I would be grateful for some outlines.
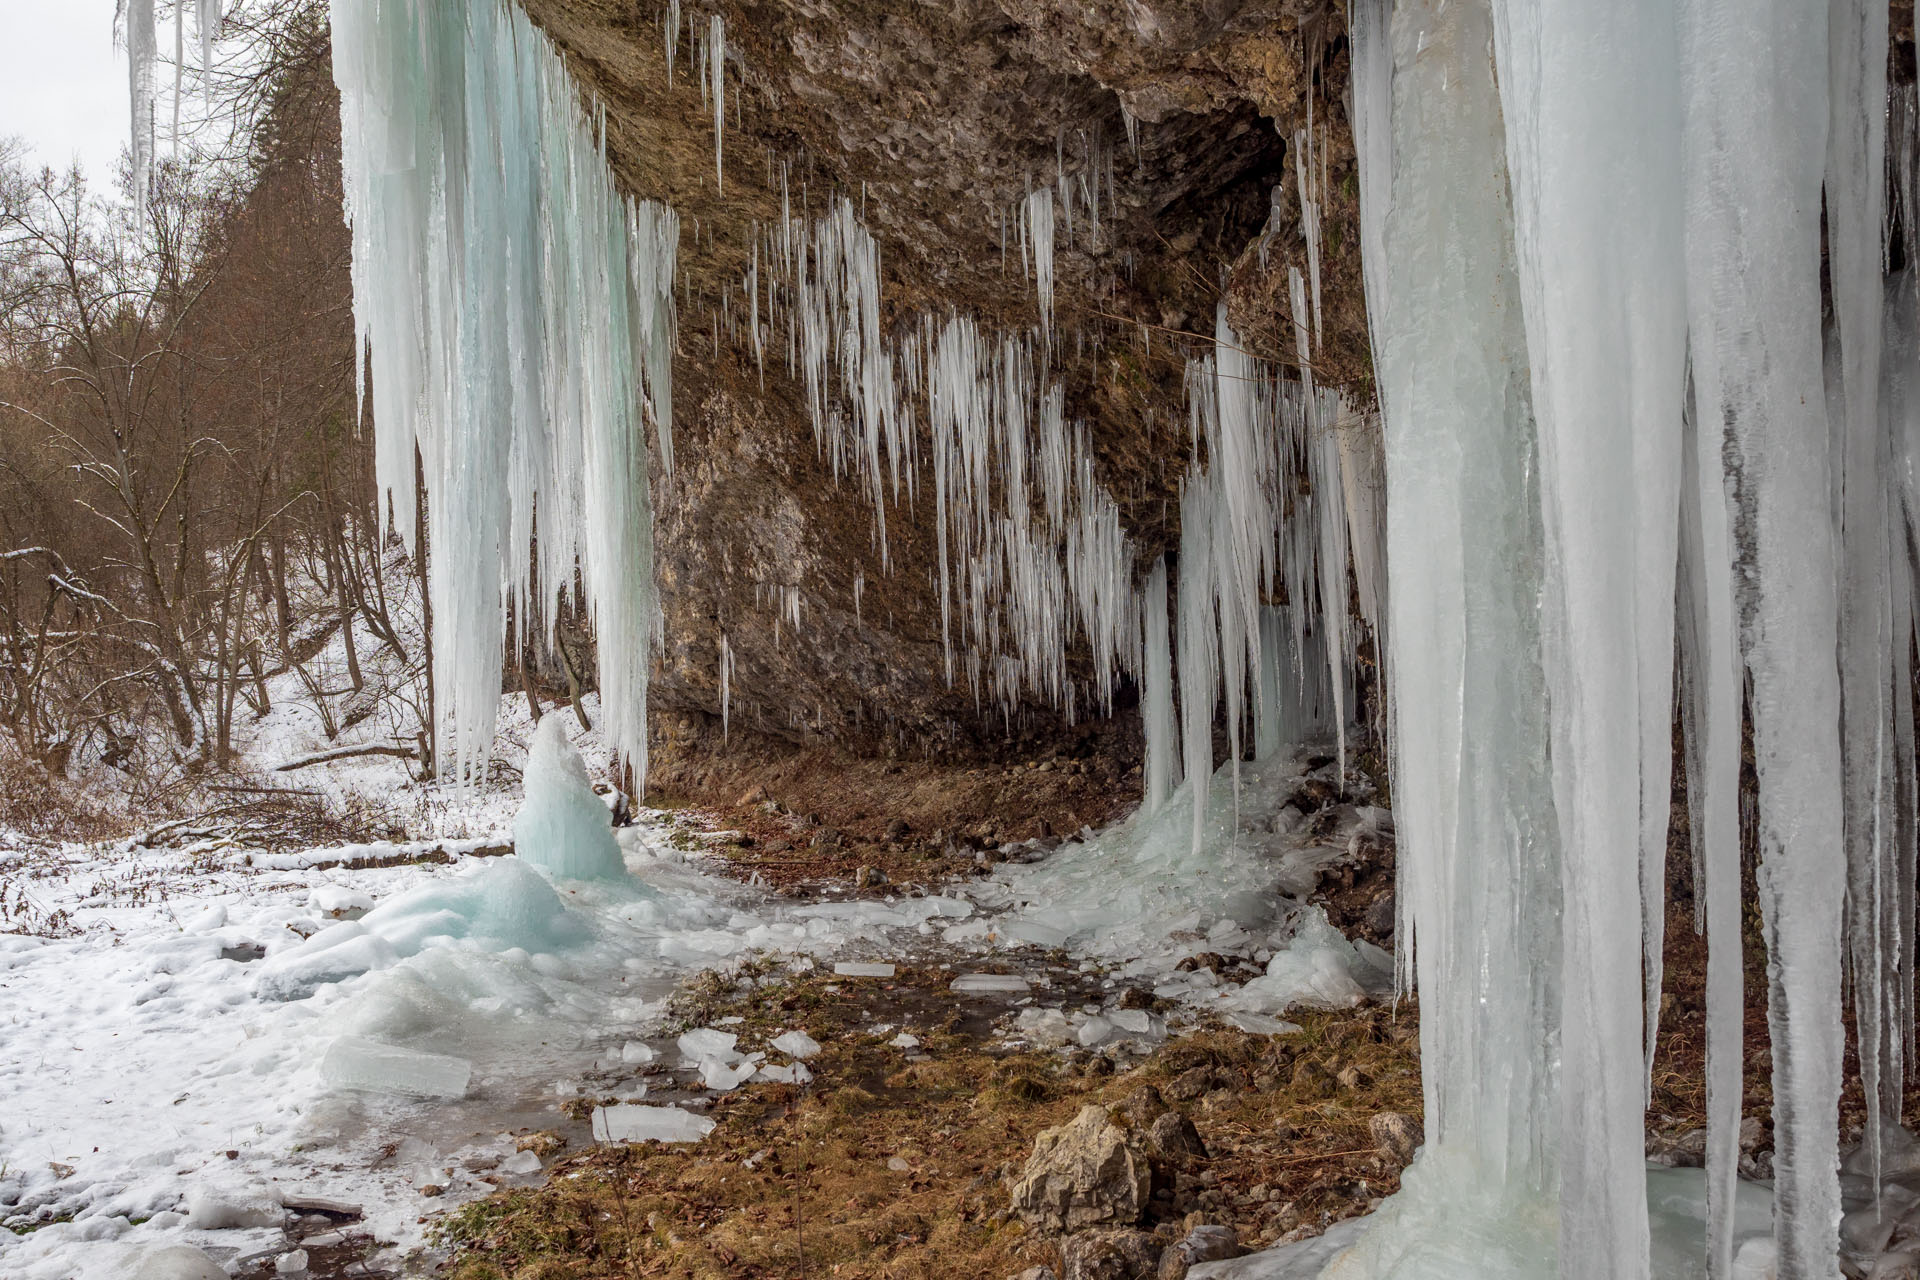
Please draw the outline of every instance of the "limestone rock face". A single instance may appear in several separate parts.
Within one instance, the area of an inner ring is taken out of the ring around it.
[[[690,25],[681,24],[670,71],[661,8],[616,0],[522,0],[605,115],[608,156],[625,191],[669,204],[681,214],[679,347],[674,366],[674,472],[655,471],[656,564],[665,626],[650,695],[657,767],[756,738],[773,747],[973,761],[1060,740],[1090,717],[1084,696],[1073,713],[1032,692],[1010,714],[971,688],[967,653],[945,654],[933,479],[923,453],[890,482],[882,529],[865,483],[817,447],[805,379],[790,362],[788,323],[767,236],[787,213],[810,224],[845,196],[879,245],[882,334],[900,343],[956,314],[976,320],[984,342],[1039,332],[1036,286],[1023,254],[1020,209],[1029,193],[1049,187],[1072,196],[1073,218],[1057,227],[1048,381],[1060,386],[1066,421],[1086,430],[1095,483],[1112,498],[1143,569],[1177,541],[1178,483],[1191,451],[1184,394],[1185,361],[1209,350],[1219,301],[1256,356],[1294,362],[1288,272],[1308,268],[1299,226],[1297,131],[1313,122],[1315,185],[1323,185],[1322,338],[1313,357],[1320,384],[1362,385],[1369,376],[1359,278],[1356,183],[1345,109],[1344,11],[1329,0],[724,0],[698,10],[724,19],[727,73],[724,177],[716,173],[713,113],[701,91]],[[1132,718],[1131,687],[1122,690],[1114,715]],[[927,437],[925,393],[919,394],[916,432]],[[1069,656],[1084,680],[1089,655]]]
[[[1040,1132],[1024,1170],[1010,1188],[1014,1210],[1032,1226],[1047,1233],[1073,1231],[1087,1227],[1138,1223],[1147,1205],[1150,1192],[1150,1168],[1147,1154],[1129,1131],[1113,1123],[1104,1107],[1088,1106],[1070,1123]]]

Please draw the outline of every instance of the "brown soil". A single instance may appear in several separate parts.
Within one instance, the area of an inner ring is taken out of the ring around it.
[[[559,1277],[998,1277],[1038,1264],[1060,1265],[1057,1247],[1010,1216],[1004,1178],[1021,1167],[1039,1129],[1064,1122],[1089,1103],[1118,1104],[1145,1085],[1156,1085],[1196,1122],[1209,1156],[1156,1163],[1153,1206],[1143,1226],[1171,1240],[1199,1221],[1231,1225],[1248,1246],[1321,1231],[1327,1223],[1364,1211],[1397,1187],[1399,1164],[1376,1150],[1367,1123],[1379,1110],[1419,1111],[1414,1009],[1306,1015],[1303,1032],[1276,1040],[1219,1030],[1169,1043],[1143,1064],[1115,1075],[1109,1059],[1022,1053],[989,1043],[940,968],[903,968],[898,980],[846,993],[849,982],[816,975],[780,982],[711,980],[682,1000],[689,1021],[736,1014],[745,1044],[781,1025],[803,1025],[825,1045],[811,1086],[753,1085],[716,1102],[716,1131],[695,1148],[603,1147],[563,1162],[545,1187],[505,1193],[452,1214],[438,1230],[456,1252],[447,1269],[461,1280],[552,1280]],[[949,1011],[938,1024],[913,1026],[928,1057],[916,1062],[865,1027],[875,1006]]]

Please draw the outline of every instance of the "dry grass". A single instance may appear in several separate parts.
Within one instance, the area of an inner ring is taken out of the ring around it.
[[[1066,1121],[1088,1103],[1117,1104],[1147,1084],[1183,1096],[1204,1078],[1205,1095],[1184,1104],[1209,1147],[1209,1158],[1156,1162],[1154,1203],[1145,1226],[1171,1236],[1195,1219],[1233,1225],[1251,1245],[1361,1212],[1397,1186],[1398,1166],[1375,1151],[1367,1123],[1378,1110],[1419,1111],[1419,1081],[1411,1010],[1308,1015],[1302,1033],[1273,1041],[1234,1031],[1207,1032],[1172,1042],[1139,1066],[1116,1075],[1107,1059],[1007,1051],[958,1029],[973,1022],[944,989],[947,972],[908,969],[882,995],[914,1016],[928,1060],[915,1062],[861,1026],[874,1000],[849,1001],[829,976],[776,981],[763,971],[737,983],[711,978],[685,992],[675,1012],[690,1025],[731,1015],[748,1046],[783,1026],[803,1025],[825,1044],[812,1086],[755,1085],[717,1100],[715,1132],[694,1148],[602,1147],[560,1164],[545,1187],[507,1192],[457,1211],[438,1228],[458,1280],[542,1280],[653,1276],[704,1278],[832,1276],[900,1280],[989,1280],[1058,1259],[1054,1245],[1009,1216],[1004,1177],[1022,1167],[1038,1130]],[[1333,1079],[1349,1067],[1363,1074],[1344,1086]]]

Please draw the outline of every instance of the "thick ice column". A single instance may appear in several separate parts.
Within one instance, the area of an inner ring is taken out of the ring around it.
[[[1891,455],[1879,407],[1882,314],[1888,6],[1886,0],[1832,0],[1829,11],[1830,126],[1826,151],[1826,238],[1842,412],[1832,413],[1833,479],[1839,534],[1839,663],[1842,717],[1841,748],[1853,993],[1860,1065],[1868,1108],[1867,1140],[1878,1150],[1880,1075],[1886,1056],[1881,1004],[1887,976],[1881,901],[1893,888],[1886,883],[1888,770],[1891,750],[1891,673],[1886,484]]]
[[[1393,12],[1392,204],[1382,236],[1385,309],[1372,317],[1385,418],[1389,674],[1397,717],[1395,777],[1402,965],[1410,963],[1419,989],[1427,1145],[1366,1239],[1327,1273],[1347,1278],[1432,1276],[1535,1277],[1553,1274],[1559,1113],[1557,1089],[1561,882],[1538,605],[1543,541],[1535,476],[1539,464],[1520,313],[1500,109],[1489,54],[1491,17],[1486,0],[1401,0]],[[1637,1068],[1637,1025],[1629,1030],[1628,1059]],[[1354,66],[1379,68],[1379,60],[1357,53]]]
[[[1646,1031],[1656,1010],[1670,743],[1673,603],[1685,314],[1681,205],[1679,68],[1673,7],[1665,0],[1496,0],[1496,41],[1533,393],[1541,440],[1541,486],[1548,568],[1542,597],[1564,887],[1561,1263],[1563,1277],[1645,1275],[1648,1246],[1642,1119],[1646,1092],[1641,993],[1630,979],[1644,958],[1649,981]]]
[[[1840,1079],[1840,946],[1842,873],[1833,531],[1820,326],[1820,198],[1828,115],[1826,6],[1804,0],[1689,0],[1681,8],[1689,304],[1696,418],[1708,634],[1693,656],[1706,694],[1702,767],[1689,778],[1704,802],[1709,942],[1710,1257],[1718,1275],[1726,1275],[1727,1206],[1739,1077],[1740,1023],[1737,952],[1726,936],[1738,928],[1737,854],[1730,849],[1731,752],[1740,715],[1716,614],[1718,593],[1730,589],[1749,680],[1759,792],[1759,891],[1769,953],[1769,1021],[1774,1055],[1776,1228],[1783,1278],[1837,1274],[1836,1114]],[[1727,553],[1709,545],[1721,527],[1732,539]],[[1719,585],[1722,564],[1741,570]]]
[[[1197,466],[1189,472],[1183,484],[1178,599],[1178,654],[1185,771],[1193,799],[1192,850],[1196,856],[1202,851],[1209,786],[1214,767],[1212,726],[1218,691],[1218,635],[1215,604],[1214,523],[1217,496],[1211,475]]]
[[[1167,563],[1164,555],[1154,563],[1144,588],[1142,602],[1143,645],[1142,712],[1145,749],[1145,809],[1149,815],[1163,806],[1180,780],[1179,729],[1175,719],[1169,626]]]
[[[484,769],[492,741],[506,600],[544,605],[549,624],[577,565],[599,639],[599,682],[607,737],[646,776],[645,690],[656,627],[645,417],[653,416],[663,465],[670,468],[672,288],[679,225],[670,209],[620,196],[573,83],[556,53],[515,4],[448,5],[424,0],[333,0],[334,69],[343,100],[343,167],[353,233],[356,334],[371,352],[378,479],[411,539],[416,449],[434,537],[429,569],[442,767],[463,777]],[[530,575],[527,540],[538,525],[539,591]]]

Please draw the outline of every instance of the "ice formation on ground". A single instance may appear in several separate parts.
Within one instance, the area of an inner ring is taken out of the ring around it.
[[[556,877],[578,880],[625,879],[626,870],[609,821],[606,806],[593,790],[583,756],[569,740],[562,715],[545,715],[538,727],[525,772],[525,798],[513,825],[515,852],[522,859]]]

